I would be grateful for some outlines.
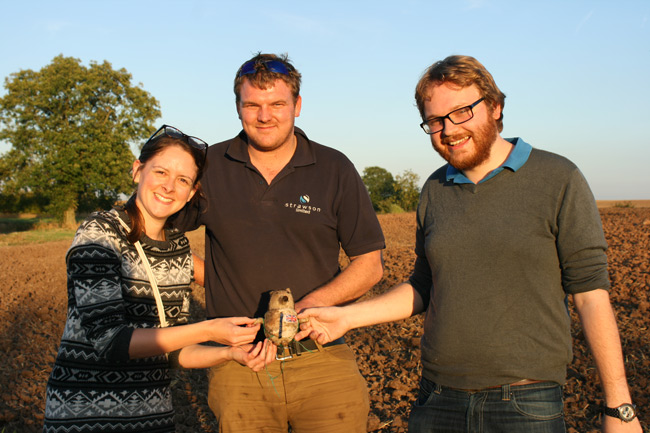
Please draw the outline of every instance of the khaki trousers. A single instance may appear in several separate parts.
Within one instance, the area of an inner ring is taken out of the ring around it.
[[[266,370],[256,373],[234,361],[227,362],[214,367],[210,371],[210,377],[208,401],[219,422],[219,431],[223,433],[249,433],[271,432],[286,433],[290,424],[293,433],[365,433],[369,408],[369,398],[365,380],[359,372],[353,351],[344,343],[282,361],[274,361]]]

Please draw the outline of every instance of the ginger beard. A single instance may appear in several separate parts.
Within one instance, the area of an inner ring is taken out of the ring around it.
[[[432,140],[434,149],[450,164],[457,169],[461,171],[470,170],[478,166],[487,161],[490,156],[492,145],[496,141],[498,133],[497,121],[490,117],[486,123],[473,132],[469,131],[451,136],[446,136],[440,131],[440,144]],[[466,151],[454,152],[453,147],[448,144],[470,136],[473,143],[473,149]]]

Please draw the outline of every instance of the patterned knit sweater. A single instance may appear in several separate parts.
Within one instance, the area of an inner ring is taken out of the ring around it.
[[[128,224],[129,220],[125,213],[113,210],[92,214],[80,227],[66,256],[68,300],[67,319],[56,361],[47,386],[44,432],[174,432],[168,361],[164,355],[147,358],[129,360],[128,349],[132,333],[135,328],[152,328],[160,325],[154,296],[146,271],[134,246],[126,238],[126,231],[119,225],[118,215]],[[176,231],[166,231],[166,241],[155,241],[143,235],[140,241],[156,278],[164,305],[166,317],[170,325],[186,323],[189,315],[189,285],[193,277],[193,263],[188,241],[184,234]]]

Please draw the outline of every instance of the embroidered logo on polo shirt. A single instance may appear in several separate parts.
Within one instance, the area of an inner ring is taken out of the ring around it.
[[[304,194],[299,197],[298,203],[285,203],[285,207],[295,209],[295,212],[298,212],[306,214],[310,214],[313,212],[321,212],[321,208],[309,205],[310,199],[309,195]]]

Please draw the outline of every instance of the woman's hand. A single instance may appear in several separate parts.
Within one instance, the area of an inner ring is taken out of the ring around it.
[[[277,346],[267,339],[262,342],[259,342],[255,345],[249,344],[236,347],[231,347],[231,355],[233,360],[243,365],[248,367],[255,372],[258,372],[262,370],[269,364],[276,360]]]
[[[245,317],[229,317],[225,318],[212,319],[206,322],[211,333],[211,341],[230,346],[239,346],[253,342],[260,328],[260,324],[255,322],[257,320]]]

